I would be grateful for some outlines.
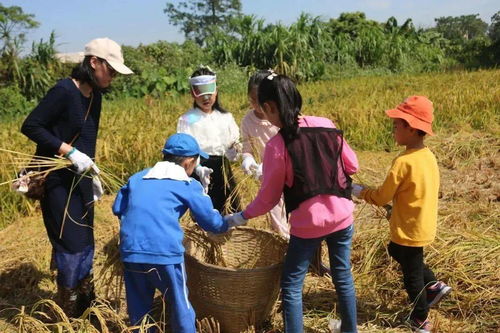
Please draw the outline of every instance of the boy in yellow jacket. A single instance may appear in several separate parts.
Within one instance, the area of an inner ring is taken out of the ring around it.
[[[390,230],[391,240],[388,247],[389,254],[401,265],[405,288],[414,307],[410,317],[410,324],[415,332],[426,333],[431,331],[431,324],[427,318],[429,307],[439,302],[443,296],[450,292],[452,288],[437,280],[433,272],[424,264],[423,247],[430,244],[435,239],[437,219],[439,183],[439,171],[435,156],[424,144],[424,138],[426,134],[432,135],[433,107],[432,102],[424,96],[411,96],[394,109],[387,110],[386,114],[393,119],[393,134],[397,144],[405,146],[406,150],[394,159],[392,166],[382,186],[376,189],[369,189],[357,184],[353,184],[353,194],[369,203],[382,206],[392,201],[393,205],[390,221]]]

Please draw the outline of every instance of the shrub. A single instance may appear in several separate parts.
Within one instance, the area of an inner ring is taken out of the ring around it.
[[[27,100],[16,86],[10,85],[11,86],[1,87],[0,90],[0,101],[2,101],[2,105],[0,109],[0,119],[4,120],[7,118],[13,118],[18,116],[27,114],[34,106],[34,102],[28,102]]]

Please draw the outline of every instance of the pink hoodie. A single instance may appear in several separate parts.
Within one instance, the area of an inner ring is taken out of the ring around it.
[[[354,204],[351,200],[331,195],[319,195],[302,202],[298,208],[292,211],[289,217],[290,233],[295,236],[302,238],[317,238],[344,229],[353,223],[353,216]],[[265,214],[279,202],[285,184],[292,187],[294,178],[291,158],[288,153],[282,136],[278,134],[269,140],[265,148],[263,163],[263,178],[261,187],[255,199],[248,205],[243,214],[247,218],[253,218]],[[342,156],[346,171],[350,176],[358,170],[358,162],[355,153],[344,140]],[[299,127],[314,127],[335,128],[333,122],[327,118],[308,116],[299,118]]]

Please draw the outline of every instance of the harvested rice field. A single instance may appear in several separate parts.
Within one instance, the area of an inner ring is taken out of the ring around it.
[[[427,139],[427,144],[436,155],[440,166],[441,182],[437,238],[426,250],[426,261],[438,277],[453,288],[453,292],[429,313],[435,332],[500,332],[500,153],[500,70],[468,73],[425,74],[411,78],[403,76],[348,79],[339,81],[308,84],[299,87],[305,101],[304,114],[327,116],[346,132],[345,136],[358,154],[361,168],[354,181],[375,186],[382,182],[392,160],[400,150],[391,143],[390,125],[382,111],[397,104],[409,94],[423,94],[433,100],[436,110],[436,136]],[[114,194],[109,192],[96,206],[95,230],[96,240],[95,272],[98,302],[84,314],[83,318],[69,320],[53,303],[56,287],[50,265],[51,250],[37,205],[13,195],[4,184],[1,190],[0,253],[0,332],[127,332],[126,303],[117,249],[118,220],[110,213]],[[359,201],[356,208],[352,261],[358,304],[358,327],[360,332],[411,332],[404,322],[410,311],[397,263],[387,254],[388,224],[381,210]],[[104,103],[97,162],[121,179],[155,162],[165,138],[175,130],[176,119],[190,104],[189,97],[170,100],[149,99],[112,101]],[[321,277],[308,273],[304,290],[305,332],[329,332],[329,320],[340,318],[335,305],[336,295],[329,276]],[[20,121],[1,125],[2,149],[35,151],[18,132]],[[232,164],[238,178],[238,191],[245,204],[252,199],[258,188],[256,181],[243,175],[238,164]],[[233,111],[239,122],[246,111],[246,96],[242,95],[221,95],[223,105]],[[282,332],[279,301],[262,328],[248,332]],[[249,227],[269,229],[269,222],[264,218],[250,220]],[[200,332],[217,332],[206,319],[200,326]],[[4,166],[1,171],[2,182],[12,177],[13,171]],[[6,163],[11,159],[2,152],[0,162]],[[162,305],[157,296],[156,313],[161,312]],[[182,221],[183,225],[191,224],[187,215]],[[328,261],[325,248],[323,261]]]

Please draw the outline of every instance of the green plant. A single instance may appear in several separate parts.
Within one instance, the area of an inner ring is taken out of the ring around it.
[[[4,87],[0,87],[0,100],[2,101],[2,105],[0,109],[0,119],[4,120],[9,119],[15,118],[28,113],[33,107],[35,103],[28,102],[21,92],[17,86],[12,85]]]
[[[31,54],[25,58],[21,60],[17,70],[14,75],[13,82],[18,85],[19,89],[28,100],[39,100],[55,82],[59,75],[62,67],[60,63],[55,57],[55,33],[52,32],[48,41],[41,40],[38,42],[33,42]]]

